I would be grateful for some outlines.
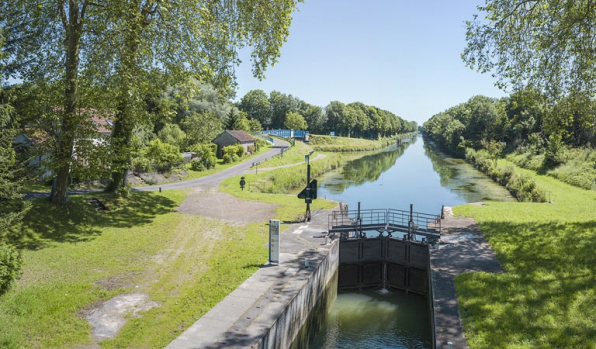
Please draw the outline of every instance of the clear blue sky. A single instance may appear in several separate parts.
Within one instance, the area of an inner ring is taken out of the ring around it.
[[[475,6],[483,4],[484,0],[427,0],[423,1],[401,0],[307,0],[298,6],[299,11],[294,13],[288,41],[284,44],[279,62],[267,70],[265,79],[261,81],[252,77],[248,56],[243,57],[244,62],[237,70],[237,100],[253,89],[263,89],[267,94],[274,90],[293,95],[309,103],[324,107],[331,101],[337,100],[346,103],[358,101],[390,111],[407,120],[414,120],[421,124],[433,115],[479,94],[491,97],[501,97],[507,95],[493,85],[494,79],[488,74],[481,74],[466,67],[460,57],[465,45],[465,21],[470,20],[477,11]]]

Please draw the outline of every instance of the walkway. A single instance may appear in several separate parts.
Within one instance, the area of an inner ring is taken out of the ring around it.
[[[452,342],[454,349],[468,348],[460,315],[457,295],[453,279],[461,273],[479,271],[494,273],[501,273],[503,270],[490,247],[473,219],[465,217],[453,217],[451,208],[445,207],[447,214],[441,223],[442,227],[440,250],[431,250],[431,262],[434,296],[436,345],[437,349],[447,349],[447,342]]]
[[[278,139],[274,139],[274,147],[270,150],[253,158],[248,161],[243,162],[235,166],[201,178],[173,183],[164,184],[132,188],[133,191],[156,191],[160,189],[164,190],[179,189],[194,187],[205,184],[214,184],[230,177],[242,174],[247,170],[251,168],[253,162],[258,162],[277,154],[281,151],[280,149],[290,146],[287,142]]]

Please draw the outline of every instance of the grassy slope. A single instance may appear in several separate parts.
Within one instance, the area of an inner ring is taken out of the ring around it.
[[[466,205],[455,208],[455,214],[474,217],[506,270],[506,274],[466,273],[455,278],[466,333],[471,348],[596,348],[596,192],[579,189],[547,176],[536,176],[537,183],[550,192],[553,203],[489,203],[483,207]],[[520,169],[518,171],[536,175],[530,171]]]
[[[101,342],[103,346],[134,348],[163,347],[249,276],[266,260],[266,225],[253,224],[243,229],[235,228],[217,220],[175,212],[174,208],[184,199],[185,193],[178,191],[168,191],[161,194],[149,193],[134,193],[122,209],[99,213],[86,204],[81,196],[72,197],[73,203],[65,208],[57,208],[37,199],[24,228],[28,236],[18,241],[24,249],[24,274],[17,287],[0,299],[0,348],[66,348],[91,343],[90,326],[81,315],[89,306],[122,293],[138,291],[148,293],[152,299],[161,303],[160,307],[150,310],[141,318],[132,319],[123,329],[117,339]],[[103,196],[109,207],[114,207],[107,196]]]

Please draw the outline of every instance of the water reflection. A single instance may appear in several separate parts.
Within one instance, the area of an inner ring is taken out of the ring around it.
[[[425,297],[413,294],[405,294],[405,292],[392,292],[384,294],[374,290],[367,290],[357,293],[339,293],[335,302],[311,348],[337,349],[342,348],[427,348],[431,347],[430,338],[429,319],[427,311],[427,302]]]
[[[419,135],[411,143],[379,153],[368,155],[348,163],[343,169],[327,174],[319,179],[320,184],[319,196],[347,203],[350,208],[355,208],[360,201],[363,208],[385,208],[408,209],[409,204],[414,204],[414,211],[435,214],[439,213],[442,205],[453,206],[469,202],[493,200],[500,201],[514,200],[506,189],[500,186],[462,160],[448,157],[435,150],[426,139],[422,142]]]
[[[334,178],[336,180],[326,181],[325,186],[328,191],[334,193],[340,193],[350,186],[356,186],[368,182],[374,182],[380,179],[382,180],[381,175],[395,164],[396,160],[401,156],[410,145],[416,142],[417,137],[414,137],[411,142],[403,144],[400,146],[393,146],[389,147],[383,151],[368,155],[349,162],[340,170],[340,176]]]

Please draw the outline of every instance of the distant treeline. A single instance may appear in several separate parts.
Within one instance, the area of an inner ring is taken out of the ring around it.
[[[237,105],[238,109],[246,113],[248,119],[258,120],[263,128],[283,128],[288,126],[288,116],[292,116],[292,122],[297,118],[303,118],[309,131],[316,134],[327,134],[332,131],[339,136],[374,138],[415,131],[418,127],[415,121],[407,121],[388,111],[358,102],[347,104],[337,101],[333,101],[323,108],[308,103],[293,96],[276,91],[271,92],[269,96],[262,90],[250,90]]]
[[[587,97],[579,96],[570,96],[555,103],[550,103],[538,92],[525,90],[500,99],[476,96],[466,102],[448,109],[435,115],[423,124],[423,130],[444,148],[453,153],[464,156],[466,147],[477,149],[483,148],[482,144],[493,141],[506,142],[506,149],[510,151],[542,153],[556,151],[564,146],[592,148],[596,143],[596,103]]]

